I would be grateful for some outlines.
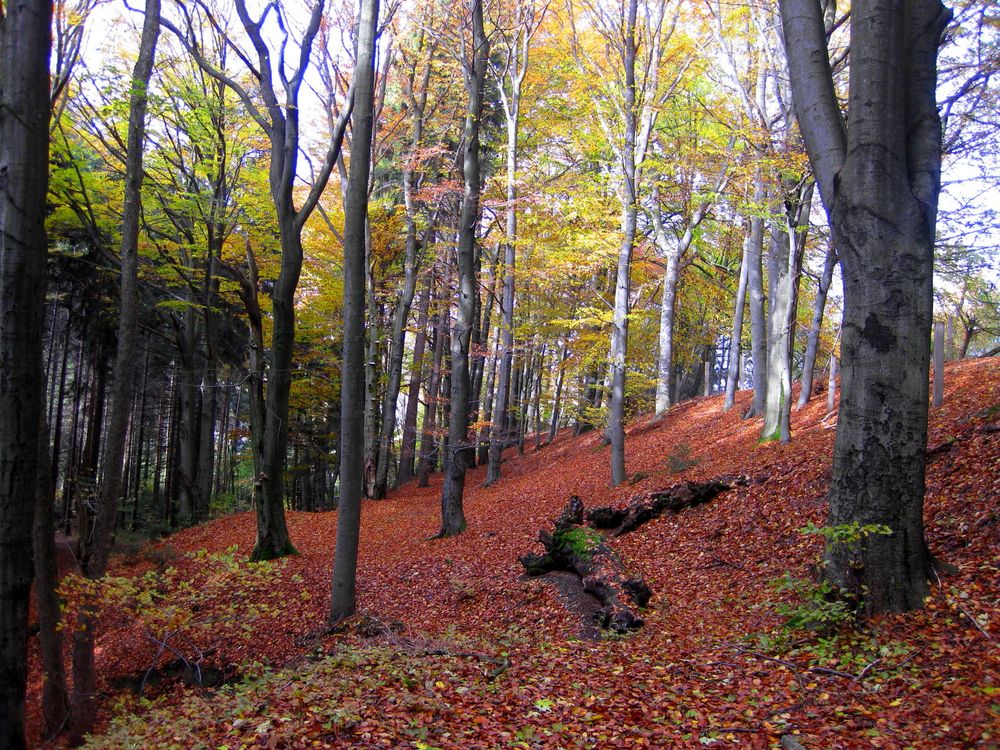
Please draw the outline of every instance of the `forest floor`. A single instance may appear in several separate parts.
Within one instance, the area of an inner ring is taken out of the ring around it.
[[[98,668],[105,694],[94,748],[605,748],[768,747],[843,748],[996,748],[1000,742],[1000,358],[949,364],[943,406],[931,409],[925,518],[931,552],[958,571],[943,576],[920,612],[879,617],[862,628],[829,637],[784,628],[776,603],[799,609],[795,593],[773,584],[787,574],[806,580],[816,565],[823,540],[800,531],[807,523],[824,524],[836,414],[827,414],[825,393],[794,414],[792,443],[756,445],[761,419],[741,420],[751,393],[738,393],[736,409],[723,414],[721,396],[676,405],[659,424],[640,418],[627,430],[627,465],[634,482],[610,489],[608,449],[594,432],[575,438],[567,430],[537,452],[529,438],[524,457],[508,451],[501,482],[483,489],[484,468],[471,471],[466,484],[467,531],[456,538],[438,540],[440,476],[424,489],[408,486],[363,507],[358,615],[334,633],[326,628],[336,513],[289,513],[290,535],[301,554],[251,571],[242,563],[254,544],[254,519],[251,513],[221,518],[120,556],[114,570],[128,590],[104,615],[98,635]],[[698,507],[660,518],[609,542],[654,591],[643,629],[626,636],[597,637],[574,581],[526,578],[517,557],[539,549],[537,537],[575,493],[589,506],[608,504],[687,480],[746,473],[754,480]],[[30,710],[36,728],[39,681],[35,665]],[[200,679],[226,683],[216,688],[192,686]],[[132,689],[146,677],[142,698]]]

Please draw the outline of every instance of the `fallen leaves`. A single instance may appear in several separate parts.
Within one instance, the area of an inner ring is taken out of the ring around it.
[[[94,747],[314,747],[459,748],[774,747],[787,735],[808,748],[961,748],[994,746],[998,740],[1000,590],[1000,433],[983,428],[996,421],[988,407],[1000,403],[1000,376],[995,359],[950,364],[944,405],[932,411],[928,444],[952,446],[937,452],[928,470],[926,514],[931,551],[958,569],[935,587],[924,611],[880,617],[870,627],[871,651],[859,643],[825,663],[815,660],[826,653],[804,643],[781,664],[732,648],[747,634],[772,632],[778,625],[768,582],[786,572],[805,577],[823,542],[797,532],[808,523],[823,524],[834,432],[822,428],[826,403],[813,402],[793,414],[792,444],[756,446],[760,420],[740,420],[750,395],[742,392],[733,411],[721,413],[721,398],[698,399],[675,406],[657,429],[630,429],[626,444],[629,470],[646,478],[612,490],[596,433],[574,439],[565,430],[552,445],[522,457],[509,453],[501,482],[482,489],[483,469],[470,472],[466,499],[467,531],[459,537],[431,541],[438,524],[440,478],[423,490],[409,486],[364,507],[359,575],[360,608],[378,623],[403,623],[406,629],[368,627],[324,633],[336,514],[289,513],[290,533],[301,555],[287,559],[278,570],[268,602],[242,602],[238,591],[217,594],[217,607],[255,606],[252,637],[227,639],[214,657],[237,667],[246,680],[210,694],[173,685],[150,706],[130,697],[104,707],[116,721]],[[754,480],[702,506],[663,516],[611,542],[658,594],[638,634],[594,642],[579,640],[582,624],[554,587],[523,579],[517,556],[534,545],[534,536],[574,493],[590,505],[608,505],[682,481],[703,481],[725,474],[749,474]],[[98,636],[101,689],[112,693],[115,680],[145,668],[151,649],[127,627],[104,622]],[[166,542],[179,552],[253,548],[253,517],[246,513],[180,532]],[[665,459],[677,445],[690,445],[698,460],[680,471]],[[143,560],[115,568],[116,575],[138,576],[155,563]]]

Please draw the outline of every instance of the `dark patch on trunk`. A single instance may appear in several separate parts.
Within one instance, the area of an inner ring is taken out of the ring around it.
[[[871,348],[880,353],[885,353],[893,349],[897,344],[897,340],[895,335],[891,329],[881,324],[877,317],[874,313],[869,313],[866,319],[864,328],[862,332],[862,336]]]

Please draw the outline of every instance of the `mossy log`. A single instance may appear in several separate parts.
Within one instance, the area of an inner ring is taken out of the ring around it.
[[[555,523],[555,528],[552,533],[541,531],[538,537],[546,552],[542,555],[528,554],[519,559],[529,575],[538,575],[557,570],[566,570],[579,574],[585,591],[598,599],[602,605],[596,616],[599,626],[620,633],[638,629],[645,623],[637,610],[646,606],[653,594],[641,576],[630,574],[621,558],[607,543],[600,533],[584,525],[584,508],[580,497],[573,496]]]

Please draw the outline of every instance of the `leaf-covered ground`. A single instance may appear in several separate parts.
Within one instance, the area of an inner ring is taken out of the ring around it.
[[[189,529],[120,560],[115,574],[134,578],[148,571],[157,610],[194,602],[193,612],[170,617],[110,606],[99,634],[98,667],[107,696],[93,747],[450,748],[776,747],[789,734],[807,748],[993,748],[1000,742],[1000,367],[996,358],[949,365],[944,404],[931,410],[926,521],[931,550],[958,571],[943,577],[920,613],[881,617],[859,633],[831,639],[784,631],[772,603],[793,597],[769,584],[787,573],[808,578],[822,541],[798,531],[809,522],[823,523],[836,416],[825,413],[825,394],[794,415],[792,444],[756,446],[761,420],[741,420],[751,394],[739,393],[736,409],[723,415],[719,396],[675,406],[664,423],[635,422],[627,436],[627,464],[635,484],[610,489],[607,450],[593,433],[574,439],[567,431],[537,453],[530,439],[524,457],[509,452],[501,482],[484,490],[482,469],[470,472],[465,498],[469,529],[457,539],[431,540],[438,527],[440,479],[424,490],[409,486],[363,508],[358,617],[334,634],[325,630],[336,514],[289,514],[290,533],[301,554],[254,574],[233,573],[222,558],[185,556],[202,548],[216,554],[238,544],[241,559],[253,548],[254,520],[248,513]],[[593,640],[578,608],[554,582],[524,578],[517,556],[537,549],[536,537],[575,493],[590,507],[687,480],[727,474],[748,474],[755,480],[702,506],[662,518],[610,542],[655,591],[644,629],[632,635]],[[150,672],[141,699],[131,691],[151,666],[164,667],[178,656],[228,684],[212,689],[185,687],[179,677]],[[168,591],[165,576],[197,578],[196,590]],[[37,726],[37,677],[30,708]]]

